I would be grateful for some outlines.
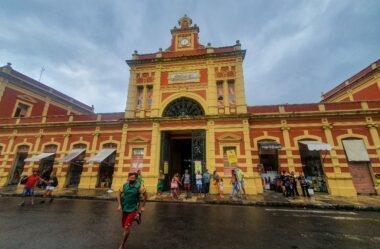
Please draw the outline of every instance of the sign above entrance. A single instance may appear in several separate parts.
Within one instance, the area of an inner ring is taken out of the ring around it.
[[[173,73],[169,73],[169,84],[176,83],[180,83],[195,82],[199,82],[200,80],[200,76],[198,71],[193,71],[195,72],[190,72],[176,73],[178,72]]]

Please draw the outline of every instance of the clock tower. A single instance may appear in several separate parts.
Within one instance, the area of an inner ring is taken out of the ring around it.
[[[171,46],[166,50],[169,51],[181,51],[192,50],[201,48],[205,48],[203,46],[199,44],[198,39],[199,28],[195,23],[192,27],[192,19],[190,18],[186,15],[183,16],[183,17],[178,20],[179,27],[174,27],[171,31],[172,37],[172,41]]]

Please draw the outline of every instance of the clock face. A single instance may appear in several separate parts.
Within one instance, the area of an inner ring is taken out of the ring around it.
[[[189,44],[189,40],[186,38],[184,38],[180,40],[180,44],[184,46],[187,46]]]

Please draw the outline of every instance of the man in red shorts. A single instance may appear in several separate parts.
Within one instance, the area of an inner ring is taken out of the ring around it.
[[[122,226],[124,230],[123,234],[123,238],[121,244],[119,248],[120,249],[124,248],[125,244],[130,233],[131,227],[134,221],[140,222],[141,214],[144,210],[145,203],[147,198],[147,195],[145,189],[142,184],[142,182],[137,180],[139,174],[135,173],[129,173],[128,178],[128,182],[126,182],[120,190],[117,196],[118,204],[118,210],[122,212]],[[143,196],[142,201],[140,204],[140,196]]]

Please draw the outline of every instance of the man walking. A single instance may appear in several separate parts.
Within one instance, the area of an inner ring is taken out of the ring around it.
[[[46,182],[42,179],[40,177],[38,174],[38,170],[33,168],[32,175],[27,178],[25,184],[24,189],[22,194],[23,200],[23,202],[18,205],[23,206],[26,204],[26,200],[29,199],[31,205],[35,204],[34,203],[34,189],[36,185],[40,180]]]
[[[238,184],[243,194],[243,196],[246,200],[245,182],[244,181],[244,174],[240,168],[237,168],[236,173],[237,178],[238,182]]]
[[[203,182],[204,194],[205,198],[209,193],[210,185],[211,178],[211,174],[208,171],[208,170],[207,168],[203,174]]]
[[[128,178],[128,182],[126,182],[120,190],[117,196],[118,204],[118,210],[122,212],[122,226],[124,230],[123,234],[123,238],[119,248],[120,249],[124,248],[126,242],[130,233],[131,226],[135,220],[140,224],[141,218],[141,214],[144,210],[145,203],[147,198],[147,194],[143,186],[141,181],[137,180],[139,175],[136,173],[129,173]],[[140,196],[142,196],[142,202],[140,202]]]

